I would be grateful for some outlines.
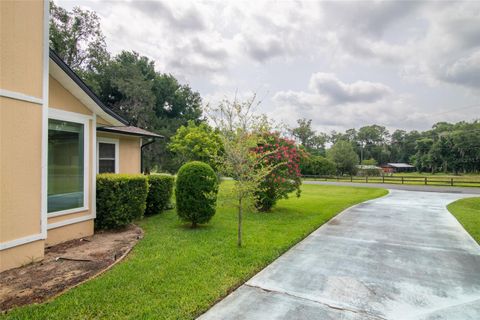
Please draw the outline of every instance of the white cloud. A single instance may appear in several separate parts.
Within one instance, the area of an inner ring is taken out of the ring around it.
[[[420,1],[242,1],[100,1],[80,0],[75,2],[59,1],[60,5],[68,8],[79,5],[95,10],[100,16],[109,49],[117,54],[120,50],[134,50],[155,60],[157,69],[174,75],[183,81],[187,81],[206,98],[230,93],[236,89],[249,92],[258,88],[268,88],[273,94],[265,99],[265,108],[275,116],[284,111],[290,120],[302,117],[321,117],[324,122],[353,126],[374,119],[392,123],[397,109],[409,116],[398,124],[410,127],[430,125],[435,120],[424,116],[442,108],[468,105],[479,100],[480,89],[480,2]],[[457,114],[447,114],[443,120],[456,119]],[[301,84],[310,76],[309,86],[302,89]],[[408,99],[391,90],[408,92]],[[395,105],[395,111],[381,112]],[[475,115],[462,114],[463,118]],[[312,74],[316,69],[323,72]]]

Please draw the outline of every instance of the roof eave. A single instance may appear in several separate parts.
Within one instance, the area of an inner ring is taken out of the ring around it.
[[[98,106],[101,111],[108,117],[112,117],[115,121],[124,125],[128,125],[128,121],[123,118],[112,110],[103,104],[93,91],[86,85],[83,81],[51,48],[49,56],[52,61],[77,85],[94,104]]]
[[[115,128],[107,127],[97,127],[97,131],[100,131],[108,133],[112,133],[130,136],[144,137],[157,138],[161,139],[166,137],[161,135],[153,133],[144,133],[128,132],[121,130],[116,130]]]

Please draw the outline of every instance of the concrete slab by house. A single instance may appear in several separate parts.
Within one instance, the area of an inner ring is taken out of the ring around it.
[[[425,320],[458,319],[480,319],[480,248],[446,209],[446,204],[468,195],[392,190],[388,196],[360,204],[346,211],[317,230],[199,318],[203,320],[222,319],[419,319]]]

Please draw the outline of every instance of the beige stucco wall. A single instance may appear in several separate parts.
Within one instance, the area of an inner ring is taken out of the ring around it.
[[[49,78],[49,107],[66,111],[78,113],[86,115],[92,115],[92,111],[83,104],[67,90],[56,80],[51,76]]]
[[[24,265],[29,263],[36,262],[43,259],[44,253],[44,241],[40,240],[4,250],[0,251],[0,272],[6,270]]]
[[[127,173],[136,174],[141,172],[141,167],[140,160],[141,162],[140,151],[140,143],[141,139],[133,137],[132,138],[122,137],[120,139],[120,146],[119,150],[120,164],[120,173]]]
[[[0,1],[0,88],[21,93],[39,98],[42,98],[43,56],[43,1]]]
[[[104,119],[98,116],[97,117],[96,122],[97,120],[97,126],[110,126],[113,125]]]
[[[141,137],[131,137],[124,135],[119,135],[111,133],[98,132],[96,137],[102,137],[114,139],[119,139],[119,173],[132,174],[136,174],[141,173]]]
[[[44,73],[43,66],[44,1],[0,1],[0,88],[12,95],[19,97],[27,96],[27,100],[38,100],[39,103],[5,97],[0,97],[0,243],[12,245],[11,241],[31,237],[40,237],[41,232],[42,156],[42,98]],[[43,258],[44,241],[41,240],[0,250],[0,271]]]
[[[48,237],[46,243],[47,246],[53,245],[70,240],[76,239],[88,236],[93,235],[94,231],[94,225],[93,220],[89,220],[82,222],[72,224],[58,228],[48,230]]]
[[[41,233],[40,223],[41,215],[41,184],[42,106],[37,104],[0,97],[0,221],[0,242],[4,242]]]

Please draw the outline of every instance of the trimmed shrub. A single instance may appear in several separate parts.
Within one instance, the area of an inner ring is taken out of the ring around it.
[[[145,212],[148,189],[147,177],[140,174],[136,175],[120,174],[97,174],[96,189],[97,216],[95,220],[95,229],[116,229],[121,228],[131,223],[136,219],[142,218]]]
[[[174,177],[170,175],[162,174],[153,174],[148,176],[148,182],[149,186],[147,199],[146,202],[146,208],[145,215],[151,215],[159,213],[168,208],[173,191],[174,181]]]
[[[184,221],[191,222],[194,228],[197,224],[206,223],[212,218],[216,210],[216,204],[218,189],[218,182],[216,174],[208,164],[198,161],[194,161],[185,164],[180,168],[177,174],[175,191],[177,214]]]

